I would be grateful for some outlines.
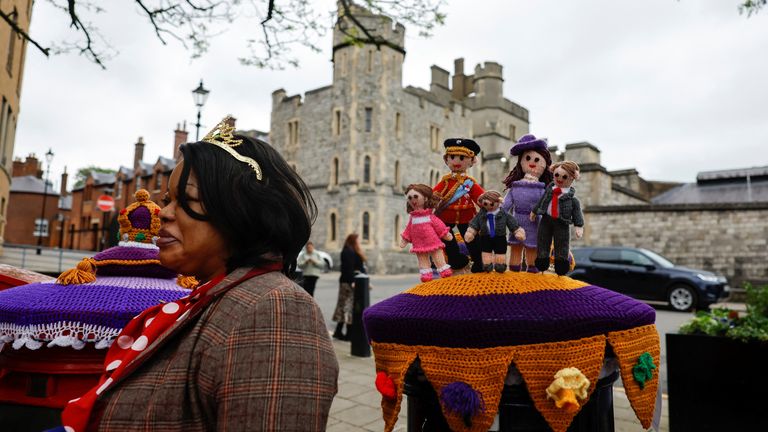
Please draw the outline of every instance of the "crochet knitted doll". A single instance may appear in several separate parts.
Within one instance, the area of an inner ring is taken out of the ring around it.
[[[555,271],[558,275],[565,275],[569,269],[568,259],[570,238],[570,224],[574,225],[576,238],[582,238],[584,221],[579,200],[575,196],[575,189],[571,186],[574,180],[579,180],[579,165],[572,161],[564,161],[553,164],[550,168],[553,174],[554,181],[548,185],[544,194],[538,202],[529,216],[530,221],[534,221],[537,215],[541,215],[537,238],[537,257],[534,264],[541,271],[545,271],[549,266],[549,247],[554,241]]]
[[[451,276],[452,270],[445,260],[442,249],[445,247],[441,239],[448,241],[454,239],[449,229],[442,221],[433,214],[433,209],[438,200],[428,185],[420,184],[411,184],[406,189],[407,205],[406,207],[410,217],[407,225],[401,236],[400,247],[404,248],[408,242],[412,244],[411,252],[417,255],[421,282],[431,281],[433,277],[430,261],[430,256],[442,278]]]
[[[433,186],[433,191],[443,197],[435,209],[435,213],[451,230],[456,226],[463,238],[470,221],[477,213],[476,209],[477,199],[484,191],[477,181],[466,173],[477,161],[477,156],[481,150],[478,144],[474,140],[452,138],[444,141],[445,153],[443,157],[445,164],[450,168],[451,173],[444,175],[437,185]],[[467,256],[461,253],[455,239],[445,242],[448,262],[455,271],[464,269],[469,262]],[[471,270],[474,274],[482,271],[482,260],[479,244],[466,244],[473,262]]]
[[[470,222],[465,237],[467,242],[472,242],[479,232],[482,255],[483,269],[487,272],[494,270],[500,273],[505,272],[507,267],[505,263],[507,244],[506,234],[508,230],[518,241],[523,242],[526,237],[526,233],[512,214],[500,209],[501,201],[501,195],[498,191],[488,190],[479,197],[478,201],[482,208]]]
[[[509,266],[512,271],[524,270],[522,267],[524,255],[528,273],[538,273],[538,269],[534,265],[537,250],[536,246],[539,217],[532,221],[528,217],[534,206],[544,193],[546,185],[552,181],[552,174],[548,169],[552,163],[546,140],[537,138],[533,135],[527,134],[520,138],[518,142],[511,148],[510,154],[517,157],[517,163],[513,169],[503,181],[508,191],[501,206],[503,210],[512,213],[525,231],[527,237],[523,243],[510,235],[508,241],[511,247]]]

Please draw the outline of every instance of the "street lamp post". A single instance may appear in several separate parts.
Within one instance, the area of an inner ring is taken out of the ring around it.
[[[198,108],[196,128],[196,141],[199,141],[200,124],[201,116],[201,112],[202,108],[205,103],[210,92],[209,90],[204,88],[202,78],[198,87],[192,91],[195,104]]]
[[[38,238],[36,254],[41,256],[42,241],[43,227],[43,223],[45,220],[45,213],[47,197],[47,190],[49,175],[50,167],[54,154],[50,148],[46,154],[45,153],[45,157],[47,164],[46,173],[44,181],[44,187],[43,202],[41,216],[38,226]]]

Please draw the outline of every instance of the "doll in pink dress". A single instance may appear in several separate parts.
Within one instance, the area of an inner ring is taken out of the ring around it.
[[[453,237],[448,227],[437,217],[433,213],[433,209],[439,200],[430,187],[423,184],[411,184],[406,188],[407,208],[410,217],[407,225],[401,236],[400,247],[404,248],[408,243],[412,244],[411,252],[417,255],[421,282],[429,281],[433,279],[430,257],[434,263],[441,277],[445,278],[451,276],[452,270],[445,260],[443,253],[444,244],[441,240],[451,241]]]

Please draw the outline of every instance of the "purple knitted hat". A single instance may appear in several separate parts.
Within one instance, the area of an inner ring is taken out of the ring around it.
[[[517,156],[528,150],[532,150],[536,149],[543,150],[548,150],[548,142],[544,139],[538,139],[532,134],[526,134],[520,138],[516,144],[511,148],[510,153],[513,156]]]

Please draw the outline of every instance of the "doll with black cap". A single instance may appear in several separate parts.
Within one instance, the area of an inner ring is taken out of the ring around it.
[[[452,138],[444,141],[445,153],[443,157],[445,163],[451,171],[442,178],[432,189],[442,198],[435,209],[435,213],[452,231],[455,226],[464,237],[469,223],[477,213],[476,205],[484,190],[475,179],[467,174],[467,170],[477,162],[477,156],[481,150],[479,145],[471,139],[457,138]],[[461,271],[468,265],[469,261],[466,255],[462,254],[455,238],[449,241],[444,241],[449,264],[454,271]],[[481,249],[476,241],[475,244],[466,243],[473,262],[471,269],[473,273],[483,272]]]
[[[536,220],[537,214],[541,216],[537,237],[537,257],[534,264],[541,272],[549,268],[550,259],[549,255],[550,245],[554,244],[554,258],[555,272],[559,275],[565,275],[569,269],[568,257],[570,240],[570,224],[575,226],[574,232],[577,239],[583,237],[583,230],[584,220],[579,200],[575,197],[575,190],[572,186],[573,182],[579,179],[579,165],[572,161],[563,161],[553,164],[550,168],[553,174],[554,181],[548,185],[542,197],[529,215],[530,220]]]

